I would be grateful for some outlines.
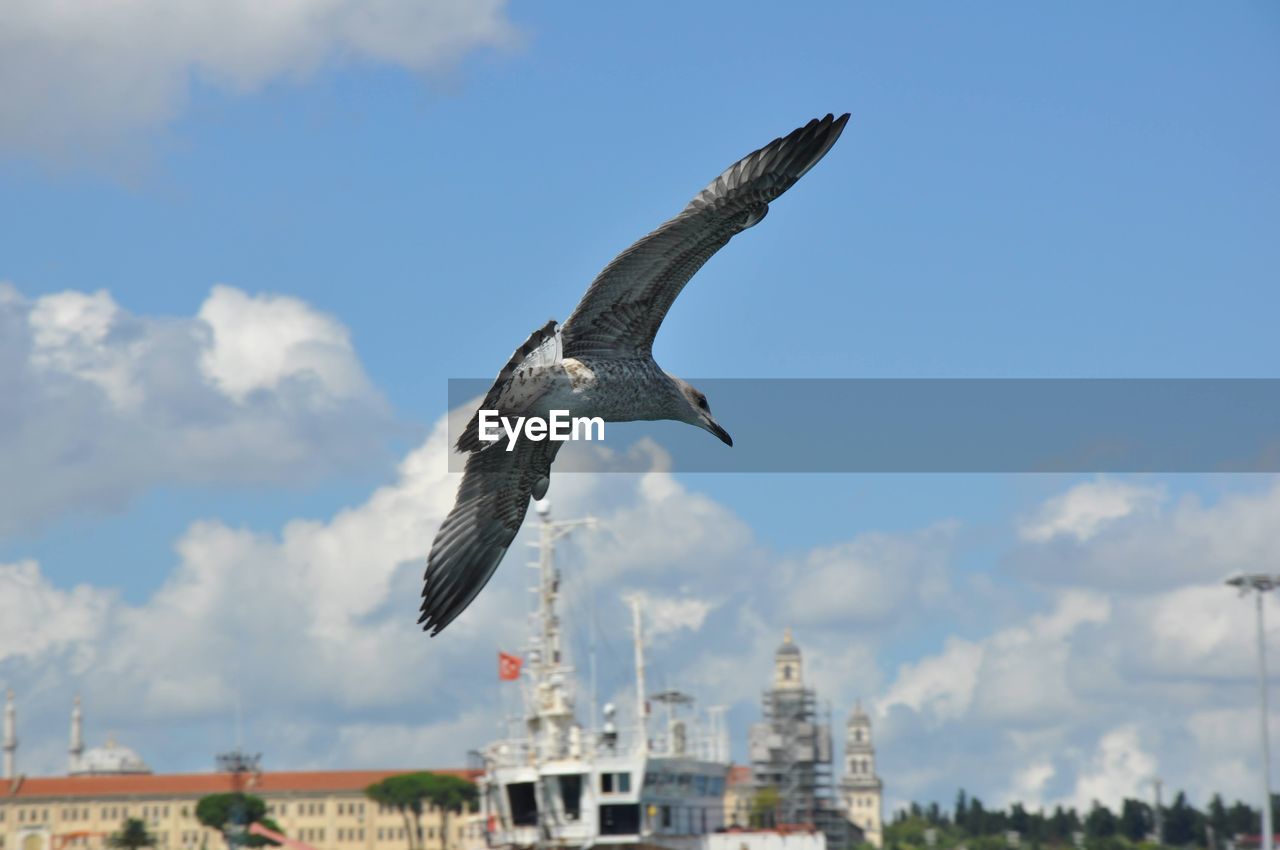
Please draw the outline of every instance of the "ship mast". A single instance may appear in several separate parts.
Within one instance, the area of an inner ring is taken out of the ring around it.
[[[629,600],[633,616],[636,689],[636,711],[638,731],[637,748],[642,755],[648,753],[648,731],[647,724],[648,706],[646,693],[645,676],[643,625],[640,596],[633,596]]]
[[[526,718],[531,740],[540,759],[559,758],[569,755],[580,755],[581,733],[574,712],[573,669],[565,659],[558,607],[560,574],[554,563],[554,543],[579,527],[595,527],[596,521],[594,517],[554,522],[550,516],[550,501],[545,499],[534,503],[540,520],[538,541],[532,545],[537,551],[537,557],[528,566],[538,570],[537,586],[531,589],[538,594],[538,609],[534,615],[535,626],[528,653],[532,691]]]

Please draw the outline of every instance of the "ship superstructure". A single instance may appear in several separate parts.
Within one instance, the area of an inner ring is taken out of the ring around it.
[[[483,749],[481,799],[489,846],[586,848],[595,845],[649,846],[688,850],[704,846],[704,836],[724,827],[724,794],[729,752],[722,716],[713,710],[706,729],[691,718],[692,697],[673,689],[650,695],[645,688],[643,613],[639,599],[631,599],[635,651],[636,703],[629,723],[619,724],[615,705],[605,705],[599,732],[583,727],[576,713],[576,675],[566,653],[559,604],[562,576],[554,561],[555,543],[576,528],[595,525],[593,520],[552,521],[547,500],[536,503],[539,525],[536,561],[538,602],[522,678],[524,713],[517,730]],[[654,701],[664,708],[662,724],[649,717]]]

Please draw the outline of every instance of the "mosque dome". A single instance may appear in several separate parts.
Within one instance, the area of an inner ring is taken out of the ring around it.
[[[80,753],[69,775],[109,775],[132,774],[151,774],[151,769],[133,749],[118,744],[110,738],[105,746],[90,748]]]

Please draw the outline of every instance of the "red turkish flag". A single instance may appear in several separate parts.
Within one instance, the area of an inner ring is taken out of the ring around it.
[[[500,680],[505,681],[518,680],[523,661],[520,657],[508,654],[500,651],[498,654],[498,670]]]

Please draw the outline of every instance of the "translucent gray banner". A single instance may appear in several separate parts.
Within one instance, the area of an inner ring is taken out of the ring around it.
[[[648,437],[670,454],[672,470],[690,472],[1280,472],[1280,379],[707,379],[689,381],[706,393],[713,415],[734,440],[732,449],[701,429],[673,422],[607,423],[603,442],[566,442],[555,470],[627,468],[627,464],[590,463],[576,449],[605,447],[613,457],[625,456]],[[465,407],[468,416],[492,383],[488,379],[449,380],[449,409]],[[451,416],[451,441],[455,441],[467,417]],[[462,460],[454,456],[450,468],[461,469]]]

